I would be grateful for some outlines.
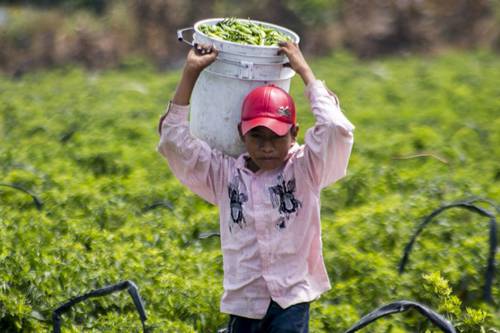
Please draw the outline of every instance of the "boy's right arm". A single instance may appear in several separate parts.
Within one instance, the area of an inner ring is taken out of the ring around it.
[[[178,84],[172,103],[180,105],[188,105],[190,100],[191,94],[195,84],[202,70],[214,62],[218,53],[214,48],[206,45],[199,45],[195,44],[194,48],[189,50],[180,83]]]
[[[194,137],[190,133],[188,119],[190,97],[196,81],[202,70],[214,61],[217,54],[215,50],[205,47],[201,47],[196,50],[191,49],[188,54],[181,79],[178,85],[173,99],[169,104],[166,114],[160,119],[159,132],[161,137],[157,149],[167,160],[171,170],[177,178],[194,192],[215,205],[217,201],[216,195],[218,191],[219,181],[222,177],[224,159],[221,153],[210,148],[206,142]]]

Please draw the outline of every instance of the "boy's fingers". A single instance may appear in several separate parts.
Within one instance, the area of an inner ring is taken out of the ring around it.
[[[280,47],[277,53],[277,55],[283,55],[281,54],[286,53],[287,49],[286,51],[285,47]]]
[[[208,48],[202,50],[202,54],[210,54],[214,53],[213,50],[213,48],[212,47],[208,47]]]
[[[215,50],[215,48],[210,44],[198,44],[194,43],[193,46],[197,54],[202,55],[208,54]]]
[[[293,49],[294,45],[297,49],[298,48],[298,44],[285,41],[280,41],[279,43],[278,41],[279,49],[277,53],[279,55],[289,52],[293,52]]]
[[[198,46],[198,47],[194,49],[196,55],[201,55],[203,54],[203,50],[202,48]]]
[[[201,49],[203,49],[207,50],[213,46],[210,44],[200,44]]]

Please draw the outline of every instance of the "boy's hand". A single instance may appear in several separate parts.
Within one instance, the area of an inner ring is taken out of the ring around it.
[[[306,85],[316,79],[311,69],[305,59],[297,44],[295,43],[283,41],[279,43],[280,48],[279,49],[278,54],[284,54],[289,58],[289,63],[285,65],[290,67],[301,76],[303,80]]]
[[[218,53],[217,50],[210,45],[202,44],[194,44],[193,48],[189,51],[186,60],[185,69],[190,72],[194,74],[199,74],[205,68],[215,61]]]
[[[195,84],[202,70],[214,62],[218,53],[216,49],[209,45],[203,45],[195,44],[193,48],[188,53],[181,79],[178,85],[174,96],[172,102],[179,105],[188,105]]]

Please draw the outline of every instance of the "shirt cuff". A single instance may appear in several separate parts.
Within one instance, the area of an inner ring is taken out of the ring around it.
[[[168,123],[173,124],[188,120],[188,116],[190,105],[179,105],[174,103],[170,101],[167,107],[165,113],[161,117],[159,121],[158,128],[158,132],[161,136],[161,129],[164,121],[166,120]]]

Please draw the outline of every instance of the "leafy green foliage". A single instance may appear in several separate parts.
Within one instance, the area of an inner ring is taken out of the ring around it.
[[[454,323],[459,332],[486,332],[484,325],[488,316],[488,311],[466,307],[464,312],[461,308],[462,302],[457,296],[452,294],[452,289],[449,285],[449,282],[440,275],[439,271],[422,276],[425,281],[424,287],[432,296],[429,301],[438,300],[438,311],[446,315],[450,321]]]
[[[227,317],[219,312],[219,301],[222,290],[222,259],[217,238],[198,240],[199,233],[218,229],[218,210],[198,198],[175,179],[155,149],[158,139],[155,126],[178,81],[179,73],[156,73],[147,66],[133,64],[117,71],[91,72],[70,68],[29,74],[18,80],[0,77],[0,182],[20,186],[40,197],[44,204],[39,212],[28,195],[0,186],[0,332],[50,332],[51,310],[72,297],[122,280],[133,280],[139,287],[149,316],[148,323],[157,332],[213,332],[225,325]],[[465,329],[483,327],[486,331],[500,328],[498,305],[483,304],[481,297],[488,238],[487,220],[467,211],[447,211],[426,228],[417,241],[405,273],[399,276],[397,269],[404,248],[421,218],[442,204],[475,195],[500,200],[500,170],[496,156],[500,156],[500,98],[500,61],[497,55],[479,51],[475,53],[450,53],[426,58],[408,57],[362,62],[343,52],[310,62],[316,74],[338,94],[344,111],[356,126],[355,143],[347,177],[322,192],[323,254],[333,288],[311,306],[311,332],[340,332],[382,303],[405,298],[432,305]],[[63,316],[63,331],[140,331],[140,321],[128,295],[119,294],[82,303]],[[433,329],[420,316],[410,313],[385,319],[370,326],[369,332],[416,332]],[[313,122],[298,77],[291,84],[299,112],[300,141]],[[497,267],[492,299],[500,299]],[[442,160],[427,156],[404,158],[430,152]],[[446,283],[433,275],[424,275],[439,270]]]

